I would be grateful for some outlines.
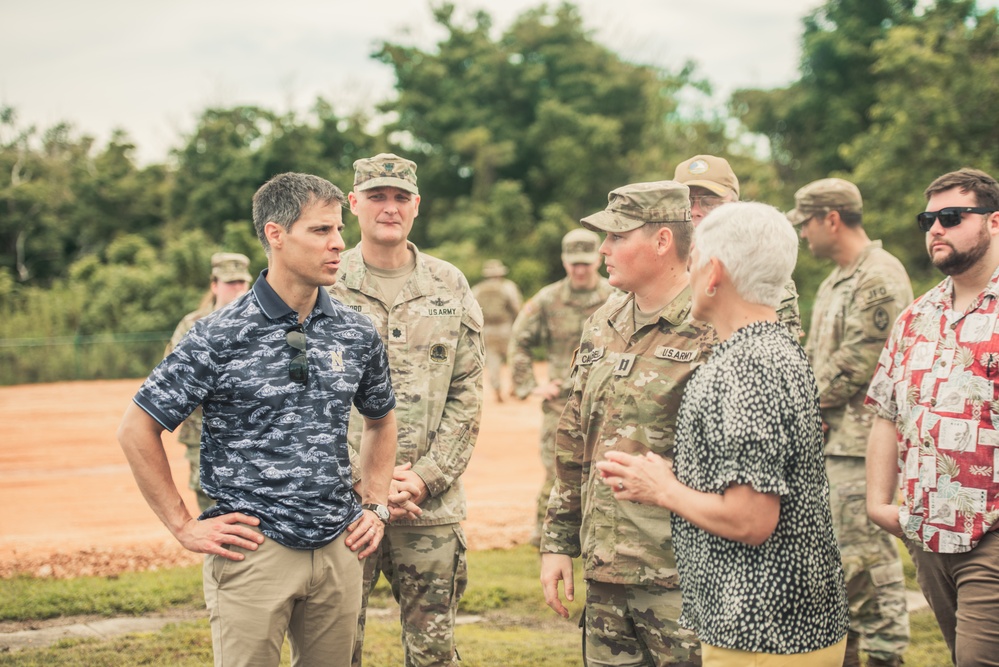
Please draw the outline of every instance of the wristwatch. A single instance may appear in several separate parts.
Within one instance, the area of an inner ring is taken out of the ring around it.
[[[361,504],[361,508],[372,511],[382,522],[388,524],[390,517],[390,513],[388,509],[385,505],[369,503]]]

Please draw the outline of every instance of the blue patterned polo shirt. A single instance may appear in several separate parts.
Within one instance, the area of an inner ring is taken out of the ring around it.
[[[352,487],[346,436],[351,405],[368,418],[383,418],[395,405],[385,347],[367,317],[354,312],[331,300],[325,289],[318,289],[317,303],[303,323],[307,348],[308,376],[304,385],[291,379],[288,367],[300,351],[287,343],[286,333],[298,324],[297,315],[265,281],[266,269],[246,295],[199,321],[171,353],[153,371],[135,396],[135,403],[171,432],[200,404],[204,413],[201,447],[201,483],[204,491],[218,502],[202,518],[238,511],[257,517],[263,534],[290,548],[315,549],[330,543],[361,513]]]

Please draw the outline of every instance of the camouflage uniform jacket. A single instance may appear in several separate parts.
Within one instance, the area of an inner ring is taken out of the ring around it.
[[[397,400],[396,413],[398,432],[397,465],[409,462],[428,487],[429,497],[422,505],[423,514],[417,521],[395,520],[396,525],[440,525],[460,521],[466,517],[465,495],[460,478],[468,463],[478,435],[481,417],[484,355],[481,335],[483,316],[462,273],[451,264],[419,252],[414,244],[407,244],[416,257],[416,267],[392,305],[386,304],[377,285],[366,270],[359,247],[342,254],[340,279],[329,289],[332,297],[370,318],[386,345],[391,372],[391,380]],[[348,437],[355,480],[360,479],[357,466],[362,422],[352,413]]]
[[[512,281],[507,279],[492,278],[484,280],[473,287],[471,291],[482,309],[484,325],[487,329],[494,327],[500,330],[508,330],[517,316],[521,303],[521,294],[516,284]]]
[[[785,326],[788,331],[792,334],[796,341],[800,339],[803,334],[800,312],[798,305],[798,294],[796,285],[792,279],[784,287],[784,292],[781,300],[777,307],[777,311],[778,321]]]
[[[867,390],[881,352],[898,315],[913,299],[909,277],[899,260],[881,248],[881,241],[872,241],[850,266],[835,269],[821,284],[816,297],[806,352],[815,372],[819,390],[822,418],[827,426],[825,455],[864,457],[873,416],[864,406]]]
[[[610,449],[639,455],[649,451],[672,458],[678,411],[684,387],[695,369],[704,362],[717,339],[712,327],[690,318],[690,291],[688,287],[663,310],[658,321],[634,332],[633,293],[612,298],[586,322],[573,368],[573,387],[556,435],[556,478],[547,513],[540,551],[583,557],[584,578],[610,583],[650,585],[674,588],[679,586],[670,527],[670,514],[666,509],[616,500],[592,463]]]
[[[514,396],[524,399],[537,387],[533,366],[532,349],[537,346],[545,347],[548,379],[563,381],[561,396],[550,403],[564,405],[571,389],[571,383],[567,382],[573,354],[579,345],[584,323],[616,290],[602,276],[593,290],[573,290],[569,279],[565,278],[543,288],[525,304],[514,324],[508,357],[511,361]]]
[[[203,416],[203,410],[199,405],[183,423],[178,432],[178,441],[190,448],[200,448]],[[197,321],[213,312],[211,306],[206,306],[184,316],[175,329],[164,353],[164,357],[170,354],[180,341],[194,325]]]

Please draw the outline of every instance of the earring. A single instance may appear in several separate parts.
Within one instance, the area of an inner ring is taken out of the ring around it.
[[[709,286],[709,287],[705,289],[705,295],[708,297],[713,297],[717,294],[717,290],[716,286]]]

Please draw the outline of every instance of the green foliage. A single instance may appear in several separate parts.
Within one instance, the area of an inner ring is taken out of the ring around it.
[[[638,159],[655,127],[676,108],[675,97],[689,82],[690,69],[669,73],[626,62],[591,38],[576,8],[568,4],[524,11],[502,35],[493,39],[491,17],[479,11],[465,21],[458,19],[454,4],[440,3],[434,9],[434,18],[446,34],[433,52],[386,41],[375,55],[395,71],[397,96],[381,108],[395,118],[386,129],[400,143],[400,152],[416,160],[424,199],[412,239],[428,249],[471,239],[478,251],[473,264],[494,256],[515,267],[511,275],[528,295],[541,286],[563,276],[557,244],[548,243],[549,229],[537,234],[543,210],[558,205],[565,216],[557,225],[566,230],[578,224],[579,218],[606,205],[606,192],[633,179],[648,166]],[[537,262],[517,269],[523,247],[530,247]]]
[[[768,136],[775,164],[781,169],[781,175],[804,183],[846,169],[848,165],[841,154],[841,148],[870,126],[869,111],[874,102],[878,85],[883,82],[872,70],[876,58],[871,47],[894,26],[911,20],[915,0],[829,0],[805,18],[803,24],[801,78],[786,88],[771,90],[742,90],[733,95],[731,110],[749,129]]]
[[[73,615],[132,616],[178,607],[203,605],[200,567],[168,569],[145,573],[125,573],[112,577],[82,577],[71,579],[54,579],[20,576],[9,579],[0,579],[0,620],[40,620]]]

